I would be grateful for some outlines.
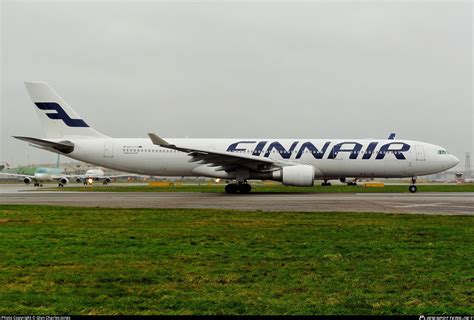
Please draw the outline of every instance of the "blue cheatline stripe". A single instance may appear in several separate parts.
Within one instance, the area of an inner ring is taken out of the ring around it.
[[[69,116],[59,104],[51,102],[43,102],[39,103],[35,103],[35,104],[39,109],[44,110],[53,110],[57,112],[53,113],[46,113],[49,119],[57,120],[59,119],[63,121],[67,126],[72,127],[89,127],[85,122],[84,120],[80,119],[73,119],[69,117]]]

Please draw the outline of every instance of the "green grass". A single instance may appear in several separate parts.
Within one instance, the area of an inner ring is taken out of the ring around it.
[[[297,192],[302,193],[400,193],[409,193],[408,185],[387,185],[381,188],[357,186],[335,185],[328,187],[322,187],[319,185],[312,187],[298,187],[284,186],[279,184],[269,185],[256,184],[252,186],[252,193],[293,193]],[[51,189],[63,191],[85,191],[108,192],[208,192],[212,193],[219,192],[224,192],[225,185],[192,185],[166,186],[160,187],[144,185],[121,185],[119,186],[112,184],[107,186],[95,185],[84,187],[68,186],[65,188],[58,188],[36,189],[39,190],[51,190]],[[460,184],[458,185],[418,185],[418,192],[474,192],[474,184]]]
[[[205,210],[135,209],[108,209],[42,206],[13,206],[1,205],[0,210],[0,314],[297,314],[474,314],[474,216],[454,216],[397,215],[366,213],[288,213]]]

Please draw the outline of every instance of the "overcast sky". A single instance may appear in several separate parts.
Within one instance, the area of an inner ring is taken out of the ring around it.
[[[465,151],[473,152],[472,2],[308,2],[304,3],[238,2],[84,2],[2,1],[2,80],[0,160],[20,164],[33,163],[55,161],[55,155],[31,147],[10,137],[16,135],[43,137],[43,132],[23,84],[24,80],[43,80],[49,82],[89,124],[105,134],[115,137],[145,137],[148,131],[170,137],[386,138],[390,132],[396,132],[399,138],[419,140],[444,146],[464,161]]]

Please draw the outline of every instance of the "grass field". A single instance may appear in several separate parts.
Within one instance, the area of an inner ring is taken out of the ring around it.
[[[302,193],[400,193],[398,192],[408,193],[408,185],[387,185],[381,188],[377,187],[349,186],[345,185],[335,185],[328,187],[315,186],[313,187],[297,187],[285,186],[278,184],[267,185],[257,184],[252,186],[252,193],[293,193],[297,192]],[[225,185],[218,185],[214,184],[208,185],[189,185],[163,186],[133,185],[112,185],[103,186],[98,184],[90,186],[69,186],[65,188],[54,188],[36,189],[40,191],[43,190],[78,191],[115,192],[218,192],[223,193]],[[418,192],[474,192],[474,184],[444,185],[439,185],[418,185]]]
[[[216,210],[112,209],[36,206],[12,206],[0,205],[1,252],[0,271],[0,314],[301,314],[474,314],[474,216],[455,216],[396,215],[367,213],[288,213],[221,211]]]

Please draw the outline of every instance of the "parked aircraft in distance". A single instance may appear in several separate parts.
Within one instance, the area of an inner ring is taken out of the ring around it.
[[[85,185],[90,185],[94,183],[92,182],[98,181],[102,181],[103,185],[106,185],[112,181],[112,179],[120,178],[125,177],[129,177],[132,175],[117,175],[109,176],[105,175],[103,170],[100,168],[95,168],[93,169],[88,169],[84,175],[76,175],[74,178],[77,183],[81,183],[81,182]]]
[[[43,183],[47,181],[57,181],[59,187],[63,187],[69,180],[68,176],[62,173],[62,168],[37,167],[33,175],[12,173],[4,172],[0,173],[0,175],[7,176],[11,176],[21,178],[24,183],[28,185],[33,182],[35,187],[43,186]]]
[[[408,189],[412,192],[418,191],[415,185],[417,176],[437,173],[453,167],[459,163],[459,159],[439,146],[419,141],[384,139],[280,139],[268,138],[218,139],[162,138],[153,133],[149,133],[149,139],[141,138],[112,138],[93,129],[51,88],[45,82],[26,82],[27,89],[34,104],[46,133],[46,138],[17,136],[15,137],[43,149],[62,154],[73,159],[116,170],[144,175],[165,176],[199,176],[235,180],[224,188],[227,193],[247,193],[251,191],[251,185],[246,182],[253,179],[281,181],[284,185],[297,186],[313,186],[315,180],[322,180],[324,185],[329,185],[328,181],[333,179],[360,178],[391,178],[412,177],[412,182]]]

